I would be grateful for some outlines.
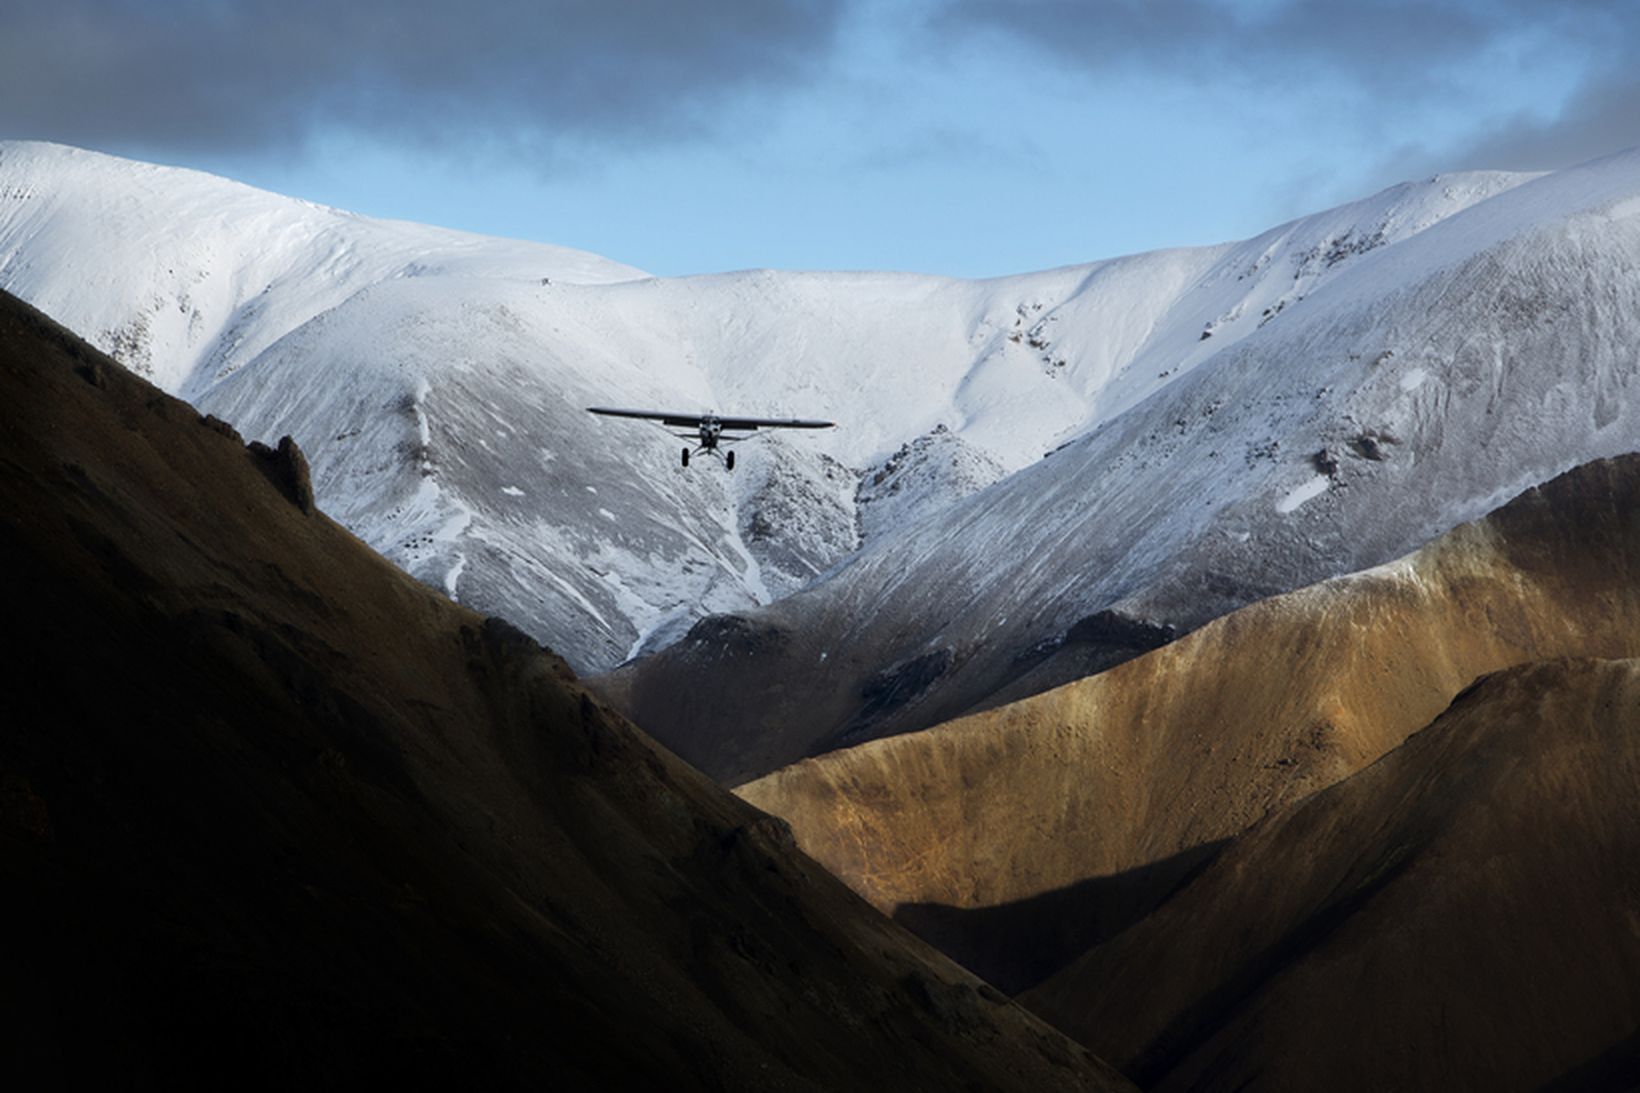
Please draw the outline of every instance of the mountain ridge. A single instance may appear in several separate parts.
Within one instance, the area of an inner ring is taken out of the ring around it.
[[[595,670],[676,640],[703,614],[744,611],[807,586],[872,539],[900,536],[922,516],[988,483],[993,471],[942,476],[918,442],[940,435],[970,450],[973,466],[1019,470],[1078,431],[1142,399],[1270,320],[1264,318],[1371,252],[1522,181],[1519,176],[1467,174],[1407,186],[1278,228],[1245,244],[1165,251],[974,283],[908,274],[737,273],[661,280],[587,254],[354,217],[209,178],[50,146],[9,143],[0,156],[0,281],[141,370],[159,361],[193,361],[154,378],[266,444],[294,434],[312,462],[322,502],[371,544],[424,581],[518,622]],[[677,448],[657,430],[603,427],[586,420],[581,407],[615,401],[833,417],[845,425],[831,437],[763,441],[751,458],[781,470],[758,481],[676,473]],[[887,494],[860,491],[909,445],[923,488]]]
[[[452,603],[377,556],[311,502],[297,446],[246,444],[232,427],[160,392],[33,309],[0,293],[0,557],[12,578],[11,617],[20,635],[0,665],[10,704],[0,744],[0,875],[16,893],[0,920],[14,948],[0,1029],[10,1069],[25,1082],[325,1086],[377,1081],[476,1083],[491,1088],[836,1088],[883,1082],[941,1090],[972,1079],[999,1088],[1131,1089],[1107,1067],[867,908],[793,847],[782,824],[736,801],[591,698],[561,661],[513,626]]]
[[[1632,152],[1519,183],[1400,241],[1362,254],[1277,317],[1046,459],[920,523],[913,533],[869,544],[817,585],[745,616],[747,626],[792,633],[793,641],[739,656],[705,642],[682,642],[599,682],[611,696],[682,754],[732,784],[835,747],[927,726],[1110,667],[1136,651],[1125,644],[1065,640],[1084,623],[1105,614],[1160,631],[1186,632],[1238,606],[1324,578],[1381,564],[1576,464],[1630,451],[1640,437],[1632,363],[1640,344],[1640,244],[1640,155]],[[928,665],[890,706],[872,698],[895,688],[898,671]],[[689,704],[666,700],[684,678],[697,693]]]

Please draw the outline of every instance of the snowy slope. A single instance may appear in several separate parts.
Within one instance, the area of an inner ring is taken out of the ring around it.
[[[338,304],[363,287],[394,278],[459,274],[511,279],[550,277],[596,284],[642,276],[641,272],[581,251],[481,237],[407,223],[378,221],[268,193],[201,173],[143,164],[51,144],[0,141],[0,286],[56,316],[166,390],[193,398],[216,380],[251,361],[278,337]]]
[[[1111,411],[1055,455],[943,510],[908,533],[872,542],[824,581],[745,620],[732,649],[703,632],[610,681],[649,729],[707,768],[731,777],[847,742],[929,723],[1074,677],[1262,596],[1383,562],[1575,464],[1640,447],[1640,151],[1503,187],[1494,175],[1391,192],[1362,205],[1287,227],[1236,248],[1181,299],[1242,297],[1191,354],[1177,341],[1181,374],[1147,396],[1138,384],[1161,358],[1144,350],[1102,389]],[[1457,185],[1480,199],[1432,224],[1398,211]],[[693,700],[662,712],[653,696],[687,676]],[[773,728],[790,737],[771,750]],[[712,724],[747,727],[725,735]]]
[[[671,642],[705,613],[746,610],[791,594],[868,546],[868,565],[915,564],[885,548],[911,526],[1162,392],[1183,390],[1192,372],[1285,323],[1291,308],[1374,256],[1524,179],[1486,173],[1428,180],[1284,226],[1246,243],[1169,251],[977,283],[911,275],[747,273],[663,280],[585,253],[362,218],[201,175],[42,144],[0,144],[0,285],[44,309],[160,384],[264,440],[291,432],[308,453],[322,505],[409,571],[475,606],[513,618],[589,670]],[[655,427],[591,418],[584,406],[609,403],[833,418],[843,425],[829,434],[760,438],[731,477],[712,465],[680,470],[677,441]]]

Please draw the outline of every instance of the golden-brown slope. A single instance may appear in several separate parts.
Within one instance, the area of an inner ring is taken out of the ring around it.
[[[1619,1089],[1640,1080],[1640,662],[1574,660],[1530,665],[1488,677],[1460,697],[1441,717],[1373,766],[1303,802],[1273,814],[1236,839],[1191,885],[1144,921],[1098,948],[1026,996],[1031,1005],[1113,1057],[1148,1088],[1258,1090]]]
[[[1358,771],[1424,725],[1477,676],[1516,664],[1567,655],[1621,657],[1640,654],[1640,456],[1579,467],[1390,565],[1259,602],[1116,669],[1028,699],[927,730],[800,762],[738,789],[744,798],[792,823],[800,845],[863,894],[984,975],[1011,989],[1029,985],[1140,915],[1210,856],[1212,849],[1268,812]]]
[[[1126,1085],[1076,1046],[886,921],[792,848],[783,826],[732,798],[591,700],[556,660],[507,624],[474,615],[401,574],[312,507],[299,452],[247,449],[229,429],[152,388],[17,301],[0,294],[0,571],[6,575],[6,655],[0,659],[0,877],[6,950],[0,1045],[13,1085],[43,1071],[54,1085],[265,1087],[686,1088],[1118,1088]]]

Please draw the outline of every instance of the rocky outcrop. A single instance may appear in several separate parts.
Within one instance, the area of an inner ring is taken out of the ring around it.
[[[908,526],[946,506],[1003,478],[1006,472],[995,459],[942,424],[906,443],[877,465],[868,469],[861,477],[855,499],[863,540],[872,540]]]
[[[304,514],[311,514],[315,505],[310,471],[307,460],[292,437],[285,435],[275,449],[253,440],[248,447],[259,468],[278,489]],[[206,423],[217,419],[207,416]]]

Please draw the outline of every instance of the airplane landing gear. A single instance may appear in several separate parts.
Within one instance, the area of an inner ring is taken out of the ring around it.
[[[681,462],[682,467],[686,468],[689,466],[690,458],[690,450],[686,447],[682,449]]]
[[[735,460],[735,455],[733,451],[729,451],[725,453],[726,469],[730,471],[734,470]]]

